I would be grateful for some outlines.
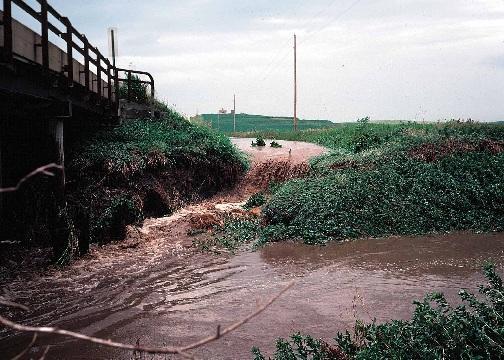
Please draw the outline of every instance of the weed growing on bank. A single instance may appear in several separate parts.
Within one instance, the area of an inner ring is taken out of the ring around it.
[[[311,160],[311,174],[307,178],[289,181],[277,187],[263,210],[266,226],[262,233],[272,242],[287,239],[300,239],[307,243],[318,244],[333,240],[394,235],[413,235],[468,230],[480,232],[504,231],[504,127],[496,125],[464,124],[453,123],[441,125],[395,124],[370,124],[365,121],[352,125],[347,135],[335,134],[333,129],[326,131],[325,139],[334,135],[332,143],[336,150],[331,153]]]
[[[488,283],[479,287],[479,296],[462,289],[459,293],[462,304],[458,306],[450,305],[441,293],[428,294],[422,301],[415,302],[416,308],[410,321],[395,320],[382,324],[357,322],[354,333],[336,334],[334,345],[311,337],[298,334],[293,335],[290,340],[281,339],[277,341],[276,352],[271,359],[278,360],[319,359],[333,360],[401,359],[499,359],[504,357],[504,288],[501,277],[497,274],[493,265],[485,265],[484,272]],[[258,348],[253,349],[254,360],[265,360],[266,358]]]
[[[208,128],[192,124],[172,110],[165,106],[160,109],[164,115],[161,120],[143,119],[127,121],[117,127],[99,132],[76,152],[77,156],[71,160],[68,168],[69,190],[68,199],[75,216],[79,218],[81,233],[93,242],[103,242],[124,238],[126,225],[142,220],[146,216],[160,216],[168,214],[181,207],[187,202],[211,195],[224,188],[232,186],[248,167],[247,159],[235,148],[227,137]]]
[[[214,251],[218,253],[223,249],[231,252],[235,252],[244,246],[255,242],[260,235],[261,228],[259,219],[255,218],[238,218],[228,217],[222,226],[213,229],[214,233],[212,237],[203,241],[195,241],[194,245],[202,251]]]
[[[243,207],[244,209],[249,210],[258,207],[263,206],[266,202],[267,201],[265,196],[264,193],[260,192],[259,193],[253,194],[247,201]]]

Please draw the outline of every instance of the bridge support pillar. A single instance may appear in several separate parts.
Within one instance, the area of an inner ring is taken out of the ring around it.
[[[45,120],[46,133],[51,140],[52,144],[53,153],[50,160],[56,164],[62,166],[64,170],[65,162],[64,147],[64,120],[57,118]],[[55,175],[58,176],[58,187],[57,192],[64,198],[65,186],[65,173],[63,169],[59,174]]]
[[[50,224],[52,236],[52,241],[54,256],[56,261],[61,262],[65,261],[64,256],[71,256],[74,250],[69,249],[69,233],[67,221],[65,193],[65,173],[64,168],[65,164],[64,145],[64,121],[60,118],[49,118],[44,121],[45,133],[50,142],[48,149],[50,150],[47,155],[51,157],[46,162],[53,163],[62,166],[63,170],[55,172],[56,177],[54,183],[54,204],[51,204],[51,213]]]

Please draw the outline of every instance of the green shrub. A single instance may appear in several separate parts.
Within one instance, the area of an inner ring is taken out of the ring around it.
[[[379,126],[361,121],[347,129],[349,137],[326,129],[326,134],[333,142],[345,145],[327,154],[311,160],[311,177],[290,181],[276,187],[275,191],[263,212],[268,224],[263,234],[271,234],[272,241],[290,238],[301,239],[308,243],[324,243],[330,240],[395,235],[409,235],[467,230],[480,231],[501,231],[504,227],[504,125],[459,124],[429,125],[407,124]],[[374,133],[379,141],[354,142],[354,135]],[[357,152],[356,144],[366,149]]]
[[[210,241],[205,244],[207,248],[214,246],[221,247],[231,251],[235,251],[244,245],[254,241],[259,237],[259,220],[255,219],[239,219],[229,218],[225,220],[224,225],[221,229],[217,229],[217,235]]]
[[[309,336],[293,335],[290,342],[282,339],[277,341],[277,350],[273,357],[274,360],[329,359],[341,360],[346,359],[366,360],[371,359],[498,359],[504,358],[504,289],[501,277],[496,273],[494,265],[486,265],[484,271],[488,284],[479,286],[479,297],[462,289],[459,294],[463,304],[458,306],[451,306],[441,293],[428,294],[423,301],[415,302],[416,307],[412,319],[408,321],[395,320],[381,324],[374,323],[367,325],[357,322],[355,334],[340,333],[335,336],[335,344],[331,346],[320,340],[316,340]],[[253,348],[254,360],[266,359],[258,349]]]
[[[282,148],[282,145],[276,142],[277,141],[273,141],[270,143],[270,147],[275,148]]]
[[[264,205],[266,202],[266,198],[263,193],[259,192],[251,196],[247,201],[243,207],[246,209],[250,209],[258,207]]]
[[[256,142],[252,142],[252,147],[262,147],[266,146],[266,143],[264,139],[260,136],[259,136],[256,138]]]
[[[367,164],[352,163],[345,169],[327,171],[324,175],[288,182],[275,192],[263,212],[270,226],[282,225],[285,233],[309,243],[323,243],[327,241],[363,237],[376,237],[401,234],[408,235],[454,231],[455,230],[504,231],[504,153],[497,155],[476,152],[451,156],[432,163],[426,163],[411,159],[404,155],[375,159]]]
[[[147,91],[147,85],[139,82],[140,78],[136,75],[132,74],[131,75],[127,75],[127,79],[130,79],[130,98],[129,100],[137,103],[144,104],[148,102],[149,98]],[[119,97],[122,99],[128,99],[128,81],[125,81],[120,84],[119,89]]]

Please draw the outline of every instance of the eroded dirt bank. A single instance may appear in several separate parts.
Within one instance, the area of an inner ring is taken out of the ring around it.
[[[252,345],[271,352],[275,338],[301,330],[329,340],[339,331],[350,329],[356,319],[370,320],[374,316],[380,321],[395,318],[409,318],[412,308],[411,302],[431,291],[444,291],[451,300],[462,286],[473,290],[482,277],[479,270],[484,260],[491,259],[501,268],[504,263],[504,234],[475,235],[463,234],[430,237],[363,240],[341,244],[332,244],[324,248],[291,243],[274,244],[255,252],[242,253],[236,256],[199,253],[191,246],[191,239],[187,235],[193,215],[218,211],[232,211],[260,186],[261,174],[252,170],[238,189],[215,197],[204,203],[188,207],[167,218],[147,220],[142,229],[130,229],[127,241],[92,251],[90,255],[63,271],[55,272],[33,279],[19,278],[2,289],[12,298],[29,306],[31,310],[25,314],[15,313],[14,317],[32,325],[54,325],[96,336],[134,343],[138,340],[145,345],[184,344],[214,333],[218,324],[226,325],[248,314],[255,308],[256,300],[268,297],[294,278],[296,285],[267,311],[237,331],[194,354],[207,359],[249,359]],[[293,144],[285,141],[282,149],[250,149],[250,139],[239,139],[235,143],[251,152],[256,168],[272,159],[282,162],[291,159],[288,171],[283,165],[268,176],[285,176],[293,173],[292,166],[300,166],[309,157],[319,154],[324,149],[308,144]],[[46,344],[54,344],[45,359],[132,359],[131,353],[102,348],[68,339],[43,337],[33,351],[32,358]],[[13,355],[31,340],[29,336],[13,336],[3,330],[0,334],[0,354]]]

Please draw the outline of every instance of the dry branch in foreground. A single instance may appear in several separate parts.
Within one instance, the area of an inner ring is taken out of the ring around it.
[[[288,290],[295,284],[291,282],[278,293],[263,304],[257,307],[255,311],[242,319],[221,330],[221,326],[219,325],[215,334],[192,343],[185,346],[177,347],[172,346],[164,347],[147,347],[143,346],[116,342],[109,339],[103,339],[89,336],[79,333],[61,329],[54,327],[38,327],[26,326],[12,321],[0,315],[0,324],[11,329],[21,332],[40,334],[52,334],[69,337],[80,340],[105,346],[144,353],[155,354],[177,354],[189,359],[196,359],[186,351],[193,350],[215,341],[244,325],[249,321],[263,312]]]
[[[0,188],[0,193],[6,193],[18,191],[20,188],[26,181],[35,176],[41,174],[48,176],[55,176],[55,170],[63,171],[63,167],[59,165],[53,163],[53,164],[46,165],[38,168],[31,172],[20,180],[14,187]]]

